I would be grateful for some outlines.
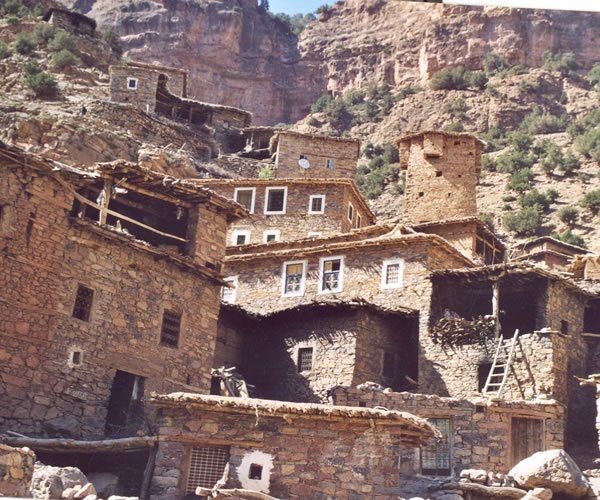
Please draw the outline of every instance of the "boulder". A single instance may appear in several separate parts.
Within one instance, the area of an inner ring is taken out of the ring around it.
[[[530,489],[539,487],[549,489],[556,494],[562,494],[574,497],[581,497],[586,495],[590,489],[590,484],[572,458],[563,450],[556,449],[536,453],[514,466],[509,473],[515,480],[520,487]]]
[[[48,466],[38,462],[35,465],[32,481],[31,490],[34,498],[41,499],[57,499],[62,498],[63,492],[68,489],[83,486],[89,482],[85,475],[77,468],[73,467],[60,467]]]
[[[488,474],[485,470],[477,469],[465,469],[461,471],[460,476],[461,479],[465,479],[475,483],[482,484],[487,484],[488,478]]]
[[[67,415],[65,416],[61,416],[48,420],[43,423],[43,429],[46,434],[53,437],[72,438],[76,438],[80,435],[81,427],[78,419],[73,416]]]
[[[107,498],[117,494],[118,492],[118,476],[115,474],[103,472],[94,472],[87,475],[88,479],[94,486],[99,497],[103,498]]]
[[[88,483],[84,485],[77,488],[74,495],[74,498],[78,499],[82,499],[87,497],[90,496],[96,496],[97,493],[95,488],[93,484],[92,483]]]

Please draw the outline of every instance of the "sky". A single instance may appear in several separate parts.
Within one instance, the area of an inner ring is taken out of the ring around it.
[[[451,3],[473,5],[498,5],[516,7],[527,7],[536,8],[559,9],[600,11],[600,0],[571,0],[567,1],[563,0],[443,0],[447,3]],[[297,13],[303,13],[314,12],[321,5],[327,3],[332,4],[332,1],[322,0],[269,0],[270,10],[275,13],[283,12],[290,15]]]

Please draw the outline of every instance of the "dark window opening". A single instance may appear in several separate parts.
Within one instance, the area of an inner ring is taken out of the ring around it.
[[[476,235],[475,252],[483,260],[484,264],[489,265],[502,263],[504,259],[504,252],[501,247],[497,246],[493,238],[478,228]]]
[[[72,316],[77,319],[88,322],[89,320],[92,306],[94,291],[91,289],[80,284],[77,290]]]
[[[424,196],[424,192],[419,192],[418,195],[419,197],[423,197]]]
[[[443,175],[441,171],[436,171],[436,177],[441,177]]]
[[[239,233],[236,237],[236,245],[242,245],[246,244],[246,241],[247,235],[243,233]]]
[[[257,464],[252,464],[250,465],[249,474],[249,479],[258,480],[262,479],[263,468],[261,465]]]
[[[267,212],[281,212],[285,211],[285,189],[272,189],[267,192]]]
[[[569,322],[565,320],[561,320],[561,325],[560,330],[562,334],[567,335],[569,334]]]
[[[187,209],[172,203],[141,194],[131,190],[123,191],[114,190],[108,205],[110,210],[165,234],[161,234],[114,215],[107,214],[106,224],[115,228],[119,232],[163,249],[176,251],[185,255],[188,243],[180,239],[189,239],[188,233],[189,219]],[[70,213],[72,217],[82,218],[96,222],[99,222],[99,210],[75,200]],[[85,197],[96,204],[101,200],[101,188],[79,192]],[[177,238],[172,238],[166,235],[171,235]]]
[[[180,331],[181,314],[170,310],[164,310],[160,342],[163,345],[174,348],[178,347]]]
[[[235,191],[235,201],[245,207],[248,211],[252,211],[254,202],[254,189],[239,189]]]
[[[121,370],[117,370],[113,382],[108,407],[106,426],[106,434],[110,436],[122,436],[130,434],[139,430],[143,424],[143,412],[142,399],[144,391],[144,378]]]
[[[299,160],[308,160],[308,156],[306,155],[301,154],[300,156],[299,154]]]
[[[71,362],[74,366],[78,366],[81,365],[81,351],[73,351],[71,355]]]
[[[359,407],[366,407],[366,402],[362,401],[359,402]]]
[[[450,419],[446,418],[431,418],[427,421],[441,432],[442,436],[440,440],[421,448],[421,467],[423,475],[444,476],[449,476],[451,472],[450,439]]]
[[[318,196],[316,196],[311,198],[311,212],[322,212],[323,210],[323,198]]]
[[[484,413],[485,411],[485,406],[480,405],[476,405],[475,409],[476,413]]]
[[[191,450],[188,471],[186,489],[186,493],[190,494],[194,494],[197,487],[212,488],[223,476],[226,466],[229,461],[230,451],[228,447],[196,447]]]
[[[298,372],[308,371],[312,370],[313,362],[313,347],[307,348],[300,348],[298,351]]]
[[[482,393],[485,386],[486,382],[492,367],[492,363],[486,362],[478,364],[478,391]]]
[[[454,141],[454,145],[460,145],[460,141]]]
[[[276,241],[277,237],[278,236],[274,233],[268,233],[266,236],[266,243]]]
[[[538,329],[538,305],[540,301],[540,289],[532,284],[528,289],[504,290],[501,284],[500,295],[500,304],[501,314],[500,319],[501,329],[501,333],[504,338],[512,338],[517,328],[520,334],[532,333]]]
[[[584,333],[591,333],[600,334],[600,300],[591,300],[585,310],[584,315]]]
[[[383,352],[382,369],[382,373],[383,377],[392,379],[395,375],[396,369],[395,371],[396,359],[394,353],[388,352]]]

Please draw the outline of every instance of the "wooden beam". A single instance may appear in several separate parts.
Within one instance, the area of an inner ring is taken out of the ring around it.
[[[149,455],[143,475],[142,484],[140,492],[140,500],[147,500],[150,495],[150,488],[155,466],[155,462],[158,450],[158,446],[155,444],[151,450]]]
[[[99,210],[99,224],[106,225],[108,208],[110,200],[112,193],[112,180],[108,179],[105,179],[103,188],[102,193],[102,197],[101,204],[97,207]]]
[[[0,437],[0,441],[10,446],[19,447],[28,447],[36,451],[41,451],[61,453],[80,452],[114,452],[135,451],[147,449],[149,447],[153,447],[158,440],[157,436],[123,438],[92,441],[84,441],[71,439],[55,438],[35,438],[24,436],[11,436],[5,435]]]
[[[492,284],[492,307],[493,309],[492,314],[494,318],[494,322],[495,338],[497,339],[500,335],[501,328],[500,321],[500,291],[499,280],[494,280]]]
[[[246,499],[273,500],[278,500],[277,498],[257,491],[236,488],[234,489],[218,489],[214,490],[210,488],[197,487],[196,491],[196,495],[205,496],[212,498],[227,497],[236,497]]]

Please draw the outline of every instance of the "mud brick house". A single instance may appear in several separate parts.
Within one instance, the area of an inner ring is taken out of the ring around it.
[[[382,407],[392,410],[401,409],[424,418],[433,423],[443,434],[443,439],[419,449],[415,448],[401,451],[400,470],[403,476],[422,475],[428,477],[458,475],[462,469],[475,468],[487,470],[506,471],[521,460],[538,451],[563,448],[564,406],[553,400],[537,400],[533,401],[517,400],[511,401],[478,397],[460,399],[405,392],[383,392],[367,387],[338,387],[333,390],[333,404],[345,406]]]
[[[512,260],[534,262],[539,264],[544,267],[551,269],[566,270],[570,267],[575,257],[579,255],[583,256],[593,254],[590,251],[580,247],[566,243],[551,237],[546,236],[544,237],[536,238],[520,245],[513,249],[512,254]]]
[[[73,33],[79,36],[84,36],[95,37],[97,24],[96,21],[80,13],[64,9],[56,8],[50,8],[43,17],[43,20],[51,24],[57,28]]]
[[[249,216],[228,227],[227,245],[243,245],[295,240],[309,238],[331,236],[374,224],[375,217],[367,204],[357,190],[354,181],[343,179],[245,179],[225,180],[218,179],[195,181],[198,185],[206,187],[243,205],[249,211]]]
[[[234,136],[238,135],[238,130],[249,126],[251,122],[251,113],[232,107],[200,102],[187,98],[187,71],[158,65],[153,65],[135,62],[130,62],[125,64],[110,66],[110,98],[111,102],[128,103],[139,108],[148,113],[158,113],[168,117],[184,121],[191,125],[212,127],[216,129],[216,136],[219,141],[226,142],[230,134]]]
[[[178,393],[153,397],[152,403],[159,408],[161,438],[150,498],[178,498],[195,492],[197,487],[210,488],[222,478],[225,467],[229,465],[227,487],[257,491],[283,498],[391,498],[396,496],[400,485],[398,470],[401,449],[427,444],[436,434],[434,429],[422,419],[397,411],[322,405],[306,405],[254,399],[227,398],[194,394]]]
[[[2,428],[38,436],[67,436],[85,439],[127,435],[146,428],[145,418],[149,418],[142,401],[145,394],[185,389],[206,392],[210,389],[221,285],[220,263],[225,252],[226,223],[245,214],[243,208],[203,188],[169,178],[124,162],[99,165],[92,171],[82,171],[53,162],[2,144],[0,148],[0,236],[2,242],[0,284],[0,393],[2,400],[0,423]]]
[[[277,152],[276,173],[276,178],[295,178],[354,179],[356,172],[356,166],[360,151],[360,142],[354,139],[331,137],[320,135],[305,134],[291,131],[283,131],[276,134],[274,148]]]

